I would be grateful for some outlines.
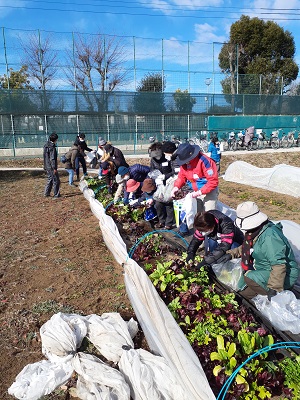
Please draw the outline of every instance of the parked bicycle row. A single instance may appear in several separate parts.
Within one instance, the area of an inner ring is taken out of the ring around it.
[[[300,138],[299,131],[293,130],[286,132],[282,128],[276,129],[267,134],[263,129],[256,129],[252,126],[244,130],[232,131],[226,133],[210,132],[207,131],[197,132],[191,137],[182,139],[174,135],[169,139],[178,144],[186,142],[200,146],[201,151],[207,153],[210,141],[215,138],[219,139],[221,151],[253,150],[269,148],[274,148],[272,149],[298,147],[300,144]]]

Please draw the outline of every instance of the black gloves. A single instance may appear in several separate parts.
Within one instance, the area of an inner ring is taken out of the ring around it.
[[[273,289],[268,289],[267,292],[267,296],[269,301],[271,301],[271,298],[277,295],[277,291]]]
[[[210,265],[203,259],[199,264],[198,262],[197,269],[201,269],[200,268],[205,266],[210,267]]]
[[[216,261],[217,264],[224,263],[232,259],[232,255],[230,253],[226,253]]]
[[[195,260],[194,259],[195,256],[192,254],[188,254],[186,259],[186,263],[187,262],[191,260]]]

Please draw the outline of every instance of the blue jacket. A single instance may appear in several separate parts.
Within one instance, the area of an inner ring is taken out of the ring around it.
[[[130,178],[133,179],[138,182],[142,182],[146,179],[149,172],[150,172],[150,168],[151,167],[140,164],[135,164],[131,166],[130,165],[129,170]]]
[[[220,146],[221,145],[217,144],[216,145],[212,142],[211,141],[208,147],[208,153],[210,153],[210,158],[211,158],[217,163],[219,163],[221,158],[221,155]]]

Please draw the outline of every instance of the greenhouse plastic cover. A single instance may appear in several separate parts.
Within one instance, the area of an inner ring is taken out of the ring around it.
[[[280,164],[270,168],[259,168],[243,161],[235,161],[229,165],[223,177],[224,180],[248,185],[269,190],[275,192],[293,196],[296,197],[300,197],[300,168],[284,164]]]

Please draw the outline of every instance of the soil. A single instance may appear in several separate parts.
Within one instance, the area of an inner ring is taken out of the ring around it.
[[[2,359],[0,370],[0,398],[4,400],[13,399],[6,391],[23,367],[43,359],[39,334],[39,327],[58,311],[79,313],[85,315],[94,313],[100,315],[104,312],[119,312],[126,320],[135,315],[125,292],[122,267],[116,263],[103,242],[98,222],[78,187],[73,188],[68,186],[68,176],[64,170],[60,170],[62,199],[43,198],[45,175],[42,170],[0,170],[0,198],[2,210],[1,219],[2,226],[0,248],[1,257],[0,276],[0,331],[1,339],[0,348]],[[248,186],[231,183],[220,179],[220,191],[219,200],[234,208],[242,201],[254,200],[271,219],[288,219],[300,224],[300,211],[296,198]],[[238,159],[249,162],[259,167],[269,167],[283,163],[300,167],[299,152],[275,153],[252,152],[248,154],[223,155],[220,172],[224,172],[230,163]],[[33,167],[42,168],[42,159],[0,160],[0,167],[13,168]],[[66,399],[66,392],[58,390],[43,399]],[[139,163],[148,164],[150,159],[128,159],[129,164]]]

